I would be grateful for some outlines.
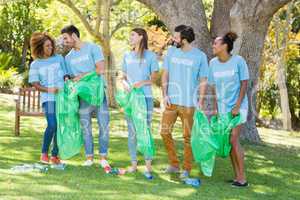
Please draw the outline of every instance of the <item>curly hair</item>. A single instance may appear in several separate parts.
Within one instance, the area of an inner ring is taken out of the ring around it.
[[[31,37],[30,42],[31,53],[33,58],[35,59],[39,58],[43,58],[44,56],[44,50],[43,46],[46,41],[49,40],[52,44],[53,49],[52,50],[51,57],[55,52],[55,42],[47,33],[43,32],[34,32]]]

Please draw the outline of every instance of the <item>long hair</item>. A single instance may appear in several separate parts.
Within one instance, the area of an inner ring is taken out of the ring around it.
[[[53,39],[46,33],[38,32],[34,32],[31,37],[30,42],[31,53],[33,58],[35,59],[39,58],[43,58],[44,56],[44,50],[43,46],[46,41],[49,39],[52,45],[53,51],[52,49],[51,57],[55,52],[55,43]]]
[[[135,28],[131,30],[136,33],[140,36],[142,36],[142,39],[140,43],[138,48],[139,48],[138,50],[140,58],[141,60],[144,56],[145,50],[149,49],[148,48],[148,36],[146,30],[142,28]]]

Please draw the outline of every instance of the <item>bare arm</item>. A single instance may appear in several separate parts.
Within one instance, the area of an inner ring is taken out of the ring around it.
[[[207,90],[207,78],[203,78],[200,80],[199,89],[200,87],[199,96],[199,106],[202,110],[204,107],[204,103],[205,97]]]
[[[72,78],[74,79],[71,80],[75,81],[78,81],[87,74],[89,73],[87,72],[83,73],[82,73]]]
[[[248,80],[244,80],[242,81],[241,82],[241,86],[238,101],[237,99],[236,105],[238,105],[240,107],[241,104],[243,99],[244,99],[244,98],[246,94],[248,82]]]
[[[157,80],[158,76],[158,72],[153,72],[151,75],[150,80],[145,80],[138,82],[133,85],[133,87],[139,88],[145,85],[152,85]]]
[[[55,87],[51,88],[46,87],[42,86],[41,86],[39,82],[35,82],[31,84],[39,91],[49,93],[57,93],[59,89]]]
[[[239,96],[236,103],[234,109],[233,107],[232,113],[233,115],[237,115],[239,112],[239,111],[242,101],[244,98],[246,94],[248,82],[248,80],[243,80],[242,82],[241,80],[241,85],[240,89]]]
[[[212,87],[211,85],[212,93],[212,97],[213,95],[212,101],[213,105],[212,103],[212,114],[215,115],[216,115],[218,111],[217,112],[218,109],[217,104],[216,89],[214,85]]]
[[[104,61],[100,61],[95,64],[96,66],[96,70],[95,70],[98,75],[104,75],[105,71],[105,66]],[[90,72],[84,72],[86,73],[82,73],[78,75],[73,78],[74,81],[78,81],[87,74]]]
[[[99,75],[104,75],[105,71],[105,62],[104,61],[100,61],[96,63],[96,73]]]
[[[167,92],[168,84],[169,74],[167,70],[163,70],[162,77],[162,93],[163,97],[166,97],[167,96]]]
[[[164,69],[162,75],[162,91],[164,106],[167,107],[171,106],[171,103],[169,98],[168,95],[167,91],[168,87],[169,75],[168,71]]]
[[[123,72],[122,77],[122,84],[124,89],[129,92],[130,90],[130,86],[127,80],[127,74]]]

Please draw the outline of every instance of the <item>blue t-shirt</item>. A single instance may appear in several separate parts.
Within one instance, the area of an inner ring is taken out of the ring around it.
[[[214,58],[210,61],[208,83],[211,85],[215,85],[217,98],[218,110],[219,113],[223,114],[231,111],[235,105],[240,93],[241,81],[249,79],[249,74],[247,65],[245,61],[242,57],[237,55],[233,55],[226,63],[220,62],[218,58]],[[248,99],[246,95],[242,101],[240,109],[248,110]]]
[[[87,73],[95,70],[96,66],[94,65],[98,62],[104,60],[104,58],[101,47],[95,44],[91,43],[84,43],[84,44],[79,50],[71,49],[69,53],[65,56],[66,65],[67,69],[67,73],[72,76],[76,76],[81,74],[83,73]]]
[[[197,106],[200,78],[207,78],[208,74],[208,67],[207,56],[201,50],[197,48],[193,48],[189,51],[185,52],[180,49],[181,48],[171,47],[170,46],[164,59],[163,68],[168,71],[169,76],[167,92],[168,95],[172,104],[189,107],[193,107]]]
[[[144,57],[141,59],[137,53],[133,51],[128,52],[124,55],[122,69],[125,74],[126,74],[129,84],[132,85],[140,81],[149,80],[151,79],[151,74],[154,72],[159,70],[159,67],[156,55],[155,53],[148,50],[147,49],[144,53]],[[152,94],[151,85],[144,85],[142,88],[146,97],[152,97]]]
[[[66,73],[64,58],[60,55],[54,55],[46,59],[37,59],[32,62],[30,66],[29,75],[29,83],[39,82],[40,85],[44,87],[50,88],[51,87],[63,88],[64,84],[64,80],[63,78]],[[42,103],[48,101],[55,101],[55,94],[43,92],[41,92],[41,101]]]

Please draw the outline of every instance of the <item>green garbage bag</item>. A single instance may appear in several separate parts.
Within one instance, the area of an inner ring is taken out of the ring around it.
[[[79,153],[83,144],[83,137],[81,129],[78,110],[79,110],[79,98],[83,100],[92,105],[99,106],[103,103],[104,95],[104,80],[95,72],[91,72],[80,79],[80,81],[76,82],[69,80],[65,83],[64,87],[56,96],[56,107],[57,129],[57,141],[59,149],[59,154],[62,159],[67,159]]]
[[[150,127],[148,127],[147,122],[147,110],[145,98],[142,89],[133,88],[128,94],[128,92],[119,90],[116,94],[116,100],[118,104],[122,107],[126,115],[131,119],[132,119],[136,132],[137,144],[137,150],[140,152],[145,156],[149,157],[153,157],[155,153],[155,147],[153,138],[151,132]]]
[[[230,154],[231,148],[230,140],[231,130],[242,122],[241,121],[240,114],[235,117],[232,116],[231,112],[229,112],[225,114],[220,116],[213,116],[210,123],[215,142],[218,144],[218,148],[216,152],[217,156],[219,156],[225,158]]]
[[[213,134],[208,120],[204,113],[202,111],[196,110],[193,117],[194,120],[192,129],[191,142],[192,150],[194,158],[194,159],[198,165],[199,164],[204,175],[206,176],[210,176],[212,175],[213,167],[215,162],[216,150],[218,147],[218,145],[212,136]]]
[[[67,81],[64,86],[63,90],[59,91],[56,97],[56,107],[57,129],[57,142],[59,150],[59,154],[62,159],[67,159],[79,153],[81,148],[83,144],[83,137],[80,125],[78,110],[79,108],[79,103],[77,93],[73,89],[75,83],[71,81]]]
[[[105,84],[103,79],[96,72],[92,72],[82,77],[78,82],[74,84],[74,88],[80,98],[81,99],[92,105],[96,106],[100,106],[102,104],[104,97],[105,91],[104,86]]]
[[[201,170],[205,176],[212,176],[216,156],[226,157],[229,155],[231,148],[230,139],[231,129],[240,124],[240,116],[232,117],[231,112],[224,115],[212,116],[210,124],[205,114],[201,110],[197,110],[194,114],[194,121],[192,129],[191,143],[193,155],[196,162],[200,166]]]

